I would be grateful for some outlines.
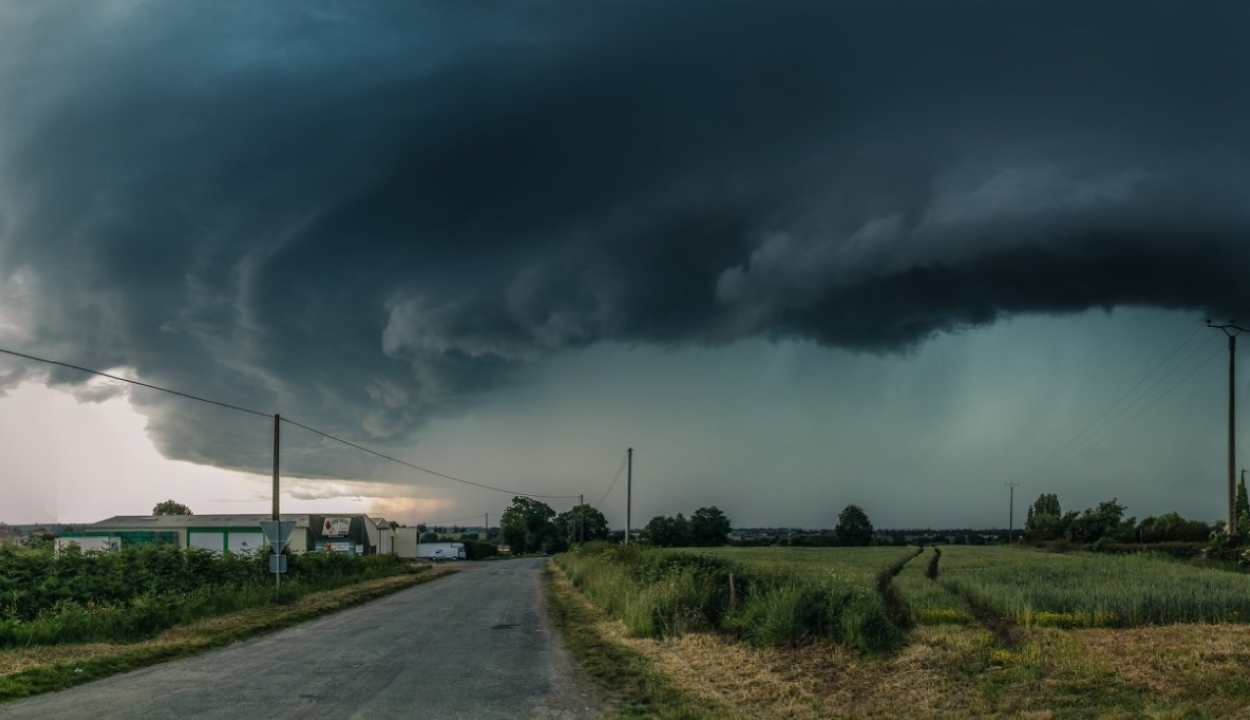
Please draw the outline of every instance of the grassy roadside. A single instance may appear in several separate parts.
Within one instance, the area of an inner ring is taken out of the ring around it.
[[[614,716],[621,718],[656,718],[678,720],[713,720],[745,717],[726,704],[687,693],[650,659],[620,641],[622,631],[576,589],[560,569],[549,561],[546,566],[545,577],[549,612],[565,643],[582,669],[614,695]]]
[[[111,675],[183,657],[314,619],[455,572],[449,568],[436,568],[430,571],[383,578],[306,596],[290,604],[255,608],[172,628],[147,641],[130,644],[99,643],[50,646],[36,646],[0,651],[0,702],[66,688]]]

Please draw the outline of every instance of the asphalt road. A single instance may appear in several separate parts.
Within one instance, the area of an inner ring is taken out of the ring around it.
[[[91,718],[95,720],[153,718],[302,718],[436,718],[440,720],[506,718],[585,718],[597,715],[596,694],[575,670],[546,614],[541,579],[542,559],[521,559],[501,562],[463,563],[458,573],[295,627],[207,653],[0,707],[0,718]]]

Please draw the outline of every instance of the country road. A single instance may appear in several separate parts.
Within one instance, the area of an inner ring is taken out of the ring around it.
[[[576,672],[547,616],[541,583],[542,559],[462,564],[458,573],[305,624],[210,652],[0,707],[0,718],[91,718],[95,720],[153,718],[336,718],[437,718],[441,720],[503,718],[585,718],[597,715],[596,693]]]

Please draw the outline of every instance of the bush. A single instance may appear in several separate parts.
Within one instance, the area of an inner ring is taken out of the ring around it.
[[[411,571],[403,561],[392,555],[357,556],[323,553],[290,556],[289,569],[280,592],[275,592],[266,556],[242,554],[218,555],[199,549],[180,550],[168,545],[131,546],[109,553],[83,553],[74,548],[59,554],[0,546],[0,646],[95,641],[122,642],[143,639],[176,624],[263,604],[290,602],[307,593]]]
[[[891,620],[884,603],[878,595],[834,578],[814,580],[755,570],[727,558],[703,554],[647,548],[638,545],[618,546],[589,544],[579,550],[556,558],[573,583],[609,614],[623,620],[632,635],[644,637],[673,636],[692,631],[717,630],[728,632],[758,645],[796,645],[816,638],[847,644],[872,654],[896,647],[903,633]],[[730,607],[729,577],[733,575],[739,604],[736,610]]]

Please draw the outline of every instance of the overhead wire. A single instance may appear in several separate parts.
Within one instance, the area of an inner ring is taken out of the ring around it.
[[[628,453],[623,456],[620,464],[608,488],[598,502],[593,505],[593,507],[597,508],[603,504],[614,488],[618,480],[628,461]]]
[[[1209,338],[1195,347],[1179,362],[1161,376],[1136,398],[1121,407],[1141,386],[1185,348],[1205,326],[1200,323],[1197,328],[1096,418],[1066,442],[1037,464],[1027,475],[1030,480],[1035,479],[1054,467],[1067,461],[1077,454],[1086,450],[1083,446],[1095,438],[1125,413],[1140,402],[1165,380],[1186,364],[1200,350],[1210,344],[1214,338]],[[1117,408],[1121,408],[1115,414],[1111,415]]]
[[[155,390],[177,396],[270,419],[273,415],[255,410],[178,391],[148,383],[68,363],[43,358],[2,348],[0,348],[0,353],[6,354],[42,363],[64,367],[131,384]]]
[[[555,499],[577,499],[580,495],[548,495],[520,492],[463,479],[427,468],[375,451],[356,443],[332,435],[279,415],[281,421],[380,458],[432,475],[456,482],[501,493],[534,498]],[[265,418],[271,418],[275,415],[248,408],[203,397],[69,363],[40,357],[3,348],[0,348],[1,353],[37,362],[64,367],[193,400]]]
[[[1083,454],[1087,454],[1103,442],[1116,434],[1122,429],[1136,420],[1166,397],[1174,390],[1188,380],[1201,369],[1225,351],[1221,346],[1204,360],[1193,368],[1179,380],[1171,385],[1148,405],[1144,407],[1128,419],[1100,438],[1091,446],[1083,450]]]
[[[551,495],[521,492],[464,479],[434,470],[391,456],[379,452],[354,442],[343,439],[301,423],[280,416],[281,421],[303,429],[333,441],[338,442],[366,453],[419,471],[428,474],[463,484],[497,492],[532,498],[555,499],[568,499],[580,497],[576,495]]]

